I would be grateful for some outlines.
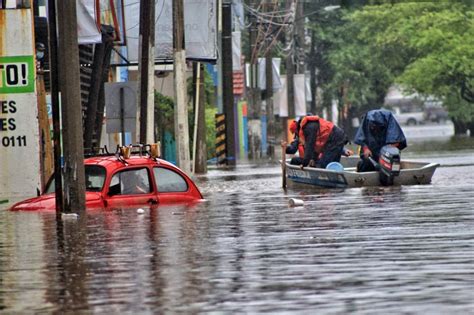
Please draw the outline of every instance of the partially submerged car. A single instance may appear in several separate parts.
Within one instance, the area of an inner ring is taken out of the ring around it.
[[[115,154],[105,153],[95,155],[84,160],[85,168],[86,196],[86,208],[108,208],[135,207],[149,205],[185,203],[193,203],[203,199],[202,195],[193,181],[181,170],[171,163],[157,157],[156,149],[146,150],[146,146],[137,145],[119,148]],[[25,200],[13,205],[9,210],[16,211],[22,210],[29,211],[55,210],[55,185],[53,176],[49,182],[43,194],[37,197]]]

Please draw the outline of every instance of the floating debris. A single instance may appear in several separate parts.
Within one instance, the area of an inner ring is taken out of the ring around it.
[[[292,198],[290,198],[289,201],[289,205],[290,207],[294,207],[303,206],[304,205],[304,201],[300,199]]]
[[[61,215],[61,219],[64,220],[77,220],[79,216],[78,214],[74,213],[62,213]]]

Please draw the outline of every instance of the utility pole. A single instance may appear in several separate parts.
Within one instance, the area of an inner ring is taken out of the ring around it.
[[[254,94],[256,93],[255,89],[256,85],[256,79],[255,62],[253,54],[256,50],[256,36],[257,32],[256,25],[256,21],[255,17],[250,10],[249,17],[250,24],[249,31],[249,55],[248,59],[250,64],[249,74],[250,78],[250,86],[248,90],[249,106],[249,119],[255,119],[257,115],[256,113],[257,111],[256,107]],[[249,5],[251,9],[255,9],[255,0],[250,0]]]
[[[154,59],[155,37],[155,0],[140,0],[140,50],[139,79],[139,90],[138,95],[139,103],[139,142],[143,144],[150,143],[154,143]]]
[[[49,42],[50,70],[51,97],[53,122],[54,164],[55,196],[56,214],[58,219],[60,218],[60,214],[64,208],[64,203],[62,185],[61,151],[60,134],[61,127],[60,124],[59,88],[58,59],[57,35],[56,10],[56,0],[49,0],[48,5]]]
[[[270,159],[274,159],[274,151],[275,137],[274,124],[275,122],[273,110],[273,64],[272,57],[270,49],[267,53],[265,61],[266,61],[266,74],[265,72],[266,80],[266,105],[267,127],[267,155]]]
[[[175,92],[175,135],[176,141],[177,163],[180,168],[186,173],[190,173],[190,168],[189,135],[188,122],[186,83],[186,73],[184,21],[184,7],[183,0],[173,0],[173,36],[174,58],[174,70]]]
[[[267,155],[270,159],[274,159],[275,150],[274,146],[275,142],[275,134],[274,127],[275,121],[273,111],[273,68],[272,51],[271,47],[267,47],[266,51],[265,62],[266,94],[265,92],[266,100],[266,106],[267,128]],[[267,39],[268,45],[272,45],[272,37]],[[267,11],[272,11],[269,6]],[[271,28],[272,27],[269,23],[268,27]],[[276,8],[274,4],[273,10]],[[268,30],[267,33],[271,33]]]
[[[294,95],[294,75],[295,71],[294,62],[294,52],[295,48],[294,35],[295,34],[287,33],[286,42],[291,45],[290,51],[286,59],[287,83],[287,92],[288,114],[288,118],[295,118]],[[284,122],[284,130],[287,130],[287,122],[283,120]],[[288,8],[291,8],[292,4],[288,2]],[[295,32],[295,26],[292,31]],[[298,6],[297,2],[294,3]],[[285,134],[286,137],[286,131]]]
[[[68,1],[57,1],[58,15],[58,51],[62,51],[59,57],[59,68],[62,114],[64,167],[64,212],[70,212],[83,213],[85,209],[85,187],[83,135],[82,120],[82,113],[80,89],[79,52],[77,32],[77,27],[76,4]]]
[[[304,77],[305,73],[305,31],[304,2],[297,2],[295,20],[295,40],[297,67],[296,72]],[[305,85],[306,83],[304,78],[303,82],[304,86],[303,87],[303,91],[306,91]],[[306,97],[305,95],[304,100],[305,112],[306,110]]]
[[[217,114],[221,114],[224,113],[223,101],[222,99],[223,95],[222,76],[222,57],[221,59],[222,51],[222,25],[223,27],[222,18],[222,0],[217,0],[217,37],[218,53],[219,57],[216,62],[217,70],[217,82],[218,82],[216,90],[217,90]]]
[[[311,94],[310,111],[314,114],[319,114],[317,110],[316,99],[317,94],[316,87],[317,89],[316,74],[316,39],[315,32],[313,29],[311,32],[311,39],[310,56],[311,56],[309,64],[310,70],[309,68],[310,74],[310,86]]]
[[[198,174],[203,174],[207,173],[207,154],[206,135],[205,112],[205,101],[206,99],[204,83],[205,79],[204,72],[204,64],[197,62],[193,64],[195,70],[193,74],[195,85],[195,100],[194,98],[195,105],[194,109],[195,121],[193,143],[193,173]]]
[[[257,50],[258,52],[257,35],[257,22],[253,12],[250,10],[249,17],[250,24],[249,33],[249,43],[250,81],[250,86],[248,90],[249,110],[248,116],[249,136],[249,157],[255,159],[259,157],[261,150],[260,143],[261,131],[260,116],[261,110],[258,94],[258,82],[257,69],[258,57]],[[256,0],[250,0],[249,7],[254,10],[256,5]]]
[[[224,0],[222,8],[222,21],[223,25],[222,36],[222,65],[223,79],[222,83],[223,87],[223,101],[225,117],[226,137],[227,165],[236,166],[235,136],[234,109],[233,84],[232,55],[232,14],[231,1],[227,0]]]

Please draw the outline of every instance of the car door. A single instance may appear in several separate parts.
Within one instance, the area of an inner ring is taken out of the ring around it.
[[[190,188],[186,179],[182,175],[175,171],[171,169],[164,167],[157,166],[153,168],[153,172],[157,189],[158,200],[160,204],[175,203],[183,203],[191,201],[197,198],[189,193]]]
[[[141,167],[139,168],[130,168],[116,172],[111,179],[107,189],[105,200],[108,207],[118,207],[139,206],[157,204],[157,198],[155,192],[154,192],[149,170],[147,167]]]

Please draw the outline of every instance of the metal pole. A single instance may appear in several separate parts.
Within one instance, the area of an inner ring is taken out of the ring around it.
[[[95,45],[94,58],[92,66],[92,71],[90,88],[88,98],[86,115],[84,123],[84,147],[92,150],[93,142],[93,136],[95,129],[95,124],[97,116],[97,111],[100,91],[102,84],[102,80],[103,68],[107,66],[104,65],[105,43],[99,43]],[[105,42],[105,37],[103,34],[101,39]],[[100,135],[97,137],[100,138]]]
[[[126,145],[125,142],[125,129],[124,104],[124,89],[125,88],[121,87],[119,93],[120,110],[121,128],[121,144],[122,146]]]
[[[48,3],[49,42],[50,70],[51,94],[53,126],[54,159],[55,198],[56,206],[56,213],[58,218],[60,218],[60,214],[64,208],[63,199],[62,180],[61,157],[61,144],[60,135],[61,131],[60,120],[59,91],[58,66],[57,30],[56,19],[56,5],[55,0],[49,0]]]
[[[193,143],[193,165],[192,169],[193,173],[196,173],[197,158],[197,134],[199,119],[198,121],[199,116],[200,96],[200,71],[201,69],[200,62],[196,62],[196,75],[195,82],[196,90],[195,97],[194,122]]]

